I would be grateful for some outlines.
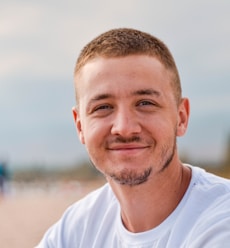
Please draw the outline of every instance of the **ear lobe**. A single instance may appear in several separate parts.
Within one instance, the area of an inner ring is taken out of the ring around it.
[[[189,100],[187,98],[183,98],[181,101],[181,102],[178,109],[178,119],[177,132],[177,136],[183,136],[185,133],[187,129],[189,118],[190,111],[190,107]]]
[[[80,117],[78,111],[76,107],[74,107],[73,106],[72,111],[73,116],[76,129],[81,143],[84,144],[85,144],[84,136],[81,124]]]

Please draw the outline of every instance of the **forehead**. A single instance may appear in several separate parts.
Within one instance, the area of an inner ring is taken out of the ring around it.
[[[77,90],[77,96],[78,100],[83,97],[84,97],[90,93],[92,94],[96,94],[104,92],[112,92],[122,95],[125,91],[132,90],[139,90],[142,88],[149,88],[156,87],[159,92],[159,90],[163,91],[169,86],[170,78],[170,73],[158,59],[145,55],[132,55],[130,56],[114,58],[103,58],[101,57],[95,58],[84,65],[75,77],[75,86]]]
[[[140,66],[143,68],[144,67],[149,67],[149,68],[158,66],[159,67],[165,67],[160,60],[153,56],[142,54],[137,55],[133,54],[135,55],[131,55],[120,57],[103,57],[101,56],[95,57],[91,59],[83,66],[82,67],[77,74],[77,75],[81,75],[85,71],[93,68],[97,69],[101,69],[106,70],[104,69],[109,68],[111,69],[110,65],[117,65],[116,69],[118,66],[120,70],[122,66],[128,65],[133,65],[130,68]],[[123,65],[121,66],[118,65]]]

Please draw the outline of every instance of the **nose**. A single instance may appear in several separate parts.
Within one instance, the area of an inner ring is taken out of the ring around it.
[[[114,116],[113,123],[111,130],[111,134],[115,135],[119,135],[123,137],[129,137],[135,134],[137,134],[141,132],[141,126],[139,122],[138,118],[134,112],[130,110],[124,108],[121,110],[117,110],[117,112]]]

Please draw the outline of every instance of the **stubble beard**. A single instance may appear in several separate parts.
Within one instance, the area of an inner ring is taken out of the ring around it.
[[[147,168],[143,169],[141,172],[130,169],[123,169],[122,171],[118,172],[114,172],[106,173],[105,177],[110,177],[112,180],[121,185],[134,186],[136,186],[144,183],[147,182],[151,175],[153,170],[153,168],[160,168],[157,173],[160,173],[164,171],[170,164],[173,159],[174,156],[176,151],[176,136],[175,136],[173,144],[169,145],[166,145],[161,148],[160,156],[159,160],[155,162]]]
[[[150,167],[141,172],[138,173],[132,170],[125,169],[123,170],[119,173],[110,173],[108,176],[113,179],[113,180],[119,184],[124,185],[132,186],[139,185],[147,181],[152,171],[152,168]]]

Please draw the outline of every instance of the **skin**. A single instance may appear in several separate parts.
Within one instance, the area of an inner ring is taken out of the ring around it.
[[[183,98],[178,105],[173,92],[171,81],[171,73],[156,58],[144,55],[133,55],[119,58],[105,58],[99,57],[87,62],[75,77],[78,94],[78,107],[73,109],[73,114],[76,127],[80,140],[84,144],[95,167],[105,175],[120,203],[122,220],[128,230],[134,232],[142,232],[157,226],[174,210],[182,198],[189,184],[191,174],[190,169],[182,165],[177,154],[176,137],[184,135],[187,128],[189,115],[189,99]]]

